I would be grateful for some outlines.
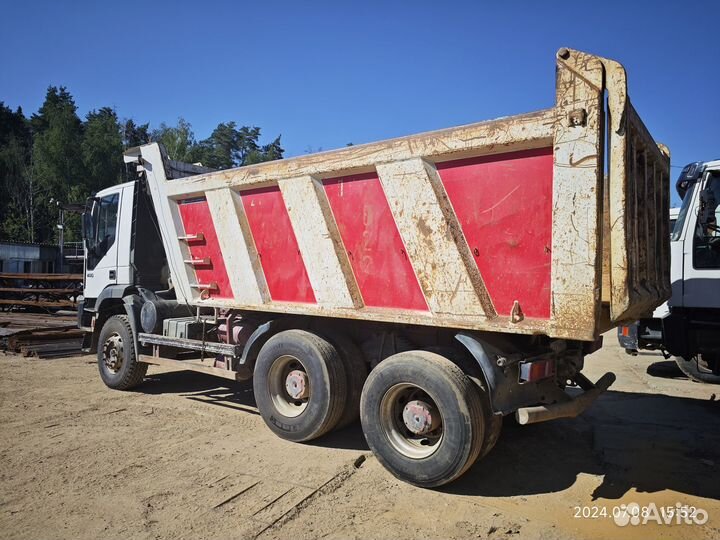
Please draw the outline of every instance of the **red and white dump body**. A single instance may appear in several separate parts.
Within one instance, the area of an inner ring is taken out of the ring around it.
[[[126,151],[126,162],[138,164],[138,180],[97,193],[83,219],[86,243],[86,296],[79,313],[79,326],[87,330],[87,350],[97,350],[100,376],[110,388],[126,390],[141,384],[149,365],[173,366],[236,380],[252,379],[258,413],[275,434],[292,441],[309,441],[360,418],[369,447],[389,472],[416,485],[431,487],[451,482],[492,449],[500,433],[503,415],[515,414],[520,425],[579,415],[615,380],[611,372],[593,383],[581,374],[585,356],[599,346],[599,334],[618,323],[648,314],[669,296],[669,156],[652,139],[628,99],[625,72],[616,62],[565,48],[558,53],[556,106],[543,111],[300,157],[216,172],[171,161],[157,143]],[[580,387],[584,393],[566,393],[566,386]]]
[[[130,152],[145,171],[178,299],[191,305],[520,334],[543,334],[557,339],[592,340],[618,322],[649,312],[669,296],[668,240],[669,154],[655,143],[629,101],[624,69],[618,63],[584,53],[563,50],[558,54],[556,106],[543,111],[235,169],[181,177],[156,143]]]

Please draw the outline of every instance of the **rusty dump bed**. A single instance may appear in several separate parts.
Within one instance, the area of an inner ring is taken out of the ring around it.
[[[614,323],[648,313],[669,296],[669,155],[657,146],[628,100],[624,68],[614,61],[563,48],[557,55],[556,105],[548,110],[332,151],[218,172],[205,172],[171,163],[157,144],[132,149],[125,157],[146,173],[178,297],[194,305],[529,334],[591,341]]]

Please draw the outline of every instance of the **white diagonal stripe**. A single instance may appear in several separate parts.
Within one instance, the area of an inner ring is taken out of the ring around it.
[[[433,184],[440,181],[434,166],[418,158],[397,162],[377,165],[377,170],[397,226],[431,311],[436,314],[484,316],[486,314],[467,265],[460,252],[437,194]]]
[[[332,308],[349,308],[360,307],[360,296],[357,292],[357,287],[334,223],[328,212],[323,212],[321,197],[325,197],[323,187],[310,175],[283,180],[278,183],[281,191],[315,297],[320,306]]]
[[[234,297],[237,302],[244,305],[262,304],[270,300],[265,279],[248,226],[243,226],[243,222],[246,218],[240,195],[229,188],[205,192],[207,200],[227,273]]]

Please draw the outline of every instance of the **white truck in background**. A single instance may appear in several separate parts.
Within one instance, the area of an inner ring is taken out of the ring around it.
[[[667,302],[656,309],[652,317],[618,327],[618,340],[629,354],[637,354],[638,350],[660,350],[667,357],[673,356],[680,369],[692,380],[709,383],[720,383],[720,229],[718,225],[720,218],[720,160],[695,162],[684,167],[676,184],[682,203],[680,209],[671,209],[671,272],[672,296]]]

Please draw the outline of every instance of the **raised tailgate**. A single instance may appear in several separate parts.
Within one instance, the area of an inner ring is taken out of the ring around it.
[[[650,314],[655,307],[670,297],[670,282],[669,177],[670,159],[668,150],[655,142],[630,102],[627,92],[625,69],[617,62],[603,59],[608,97],[608,120],[609,180],[606,201],[610,206],[605,212],[607,223],[604,242],[606,276],[603,300],[610,303],[610,316],[613,322],[636,319]]]

